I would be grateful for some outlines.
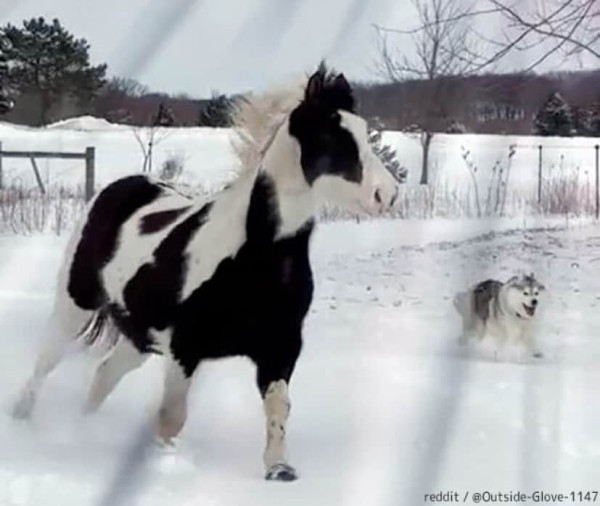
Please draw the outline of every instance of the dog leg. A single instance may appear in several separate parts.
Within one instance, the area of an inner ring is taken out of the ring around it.
[[[528,352],[532,357],[537,358],[543,358],[544,355],[537,345],[533,332],[528,328],[523,334],[523,341]]]

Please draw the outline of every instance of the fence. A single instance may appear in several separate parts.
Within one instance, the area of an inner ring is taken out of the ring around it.
[[[57,152],[35,151],[4,151],[0,141],[0,190],[4,188],[3,175],[3,158],[26,158],[30,159],[37,183],[43,195],[46,191],[42,181],[36,161],[37,158],[77,159],[85,160],[85,197],[87,202],[93,197],[95,182],[95,147],[87,147],[84,152]]]
[[[595,175],[595,216],[598,220],[600,216],[600,145],[597,144],[593,147],[595,151],[595,161],[594,165]],[[538,203],[541,204],[543,197],[542,191],[543,173],[543,153],[544,145],[538,145]],[[561,149],[580,149],[582,148],[571,146],[566,147],[561,145]],[[525,147],[524,145],[519,147]]]

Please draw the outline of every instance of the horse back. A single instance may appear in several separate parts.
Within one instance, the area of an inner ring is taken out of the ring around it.
[[[71,263],[67,288],[69,295],[80,308],[88,310],[96,310],[105,303],[105,294],[101,279],[102,268],[112,259],[118,246],[119,232],[124,223],[139,209],[153,202],[166,192],[166,188],[142,175],[133,175],[115,181],[104,188],[95,199],[88,211]]]

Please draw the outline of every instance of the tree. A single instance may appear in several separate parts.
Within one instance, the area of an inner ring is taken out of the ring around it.
[[[574,127],[577,134],[581,136],[600,137],[600,101],[597,101],[586,107],[577,107],[573,108]]]
[[[557,92],[550,95],[534,118],[533,134],[543,136],[572,136],[575,132],[573,113],[571,108],[561,95]]]
[[[158,112],[154,117],[152,122],[153,126],[157,126],[170,127],[175,126],[176,122],[175,117],[171,109],[162,102],[159,105]]]
[[[8,65],[6,58],[2,52],[0,52],[0,116],[7,113],[13,108],[13,102],[10,100],[7,89]],[[0,49],[8,49],[10,43],[0,32]]]
[[[479,65],[482,68],[498,61],[511,53],[525,51],[535,48],[539,50],[536,58],[529,63],[525,71],[532,70],[552,56],[562,52],[566,57],[581,56],[590,56],[600,59],[600,12],[597,0],[544,0],[544,2],[517,2],[505,0],[486,0],[490,7],[484,13],[496,12],[502,16],[506,27],[502,39],[493,42],[498,49]]]
[[[10,85],[20,93],[30,93],[40,97],[39,124],[48,123],[50,109],[66,96],[74,97],[82,104],[90,103],[105,83],[106,65],[91,66],[89,59],[89,45],[85,39],[76,39],[55,19],[49,24],[41,17],[22,22],[22,29],[8,23],[3,29],[4,34],[11,44],[9,48],[2,48],[2,53],[8,63],[8,80]]]
[[[402,30],[377,27],[380,57],[377,63],[379,71],[388,79],[395,82],[416,79],[422,80],[422,113],[417,126],[421,132],[421,142],[423,150],[421,178],[419,183],[427,184],[429,180],[429,152],[434,133],[439,130],[451,115],[453,84],[451,77],[468,75],[474,71],[479,61],[476,35],[472,30],[468,19],[474,14],[472,8],[464,6],[464,2],[460,0],[411,0],[420,21],[414,29]],[[414,47],[414,56],[407,56],[406,41],[407,37]],[[390,42],[392,37],[401,38],[397,43]]]
[[[102,90],[102,94],[125,97],[139,97],[148,94],[150,90],[147,86],[132,78],[120,77],[114,76],[105,83]]]
[[[198,126],[219,127],[227,127],[231,125],[231,113],[233,101],[225,95],[214,93],[212,97],[201,104],[198,117]]]

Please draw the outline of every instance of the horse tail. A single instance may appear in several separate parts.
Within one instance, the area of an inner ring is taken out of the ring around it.
[[[109,311],[107,306],[103,306],[94,312],[86,324],[78,334],[77,338],[87,346],[91,347],[97,344],[101,344],[109,349],[115,347],[119,339],[119,331]]]

